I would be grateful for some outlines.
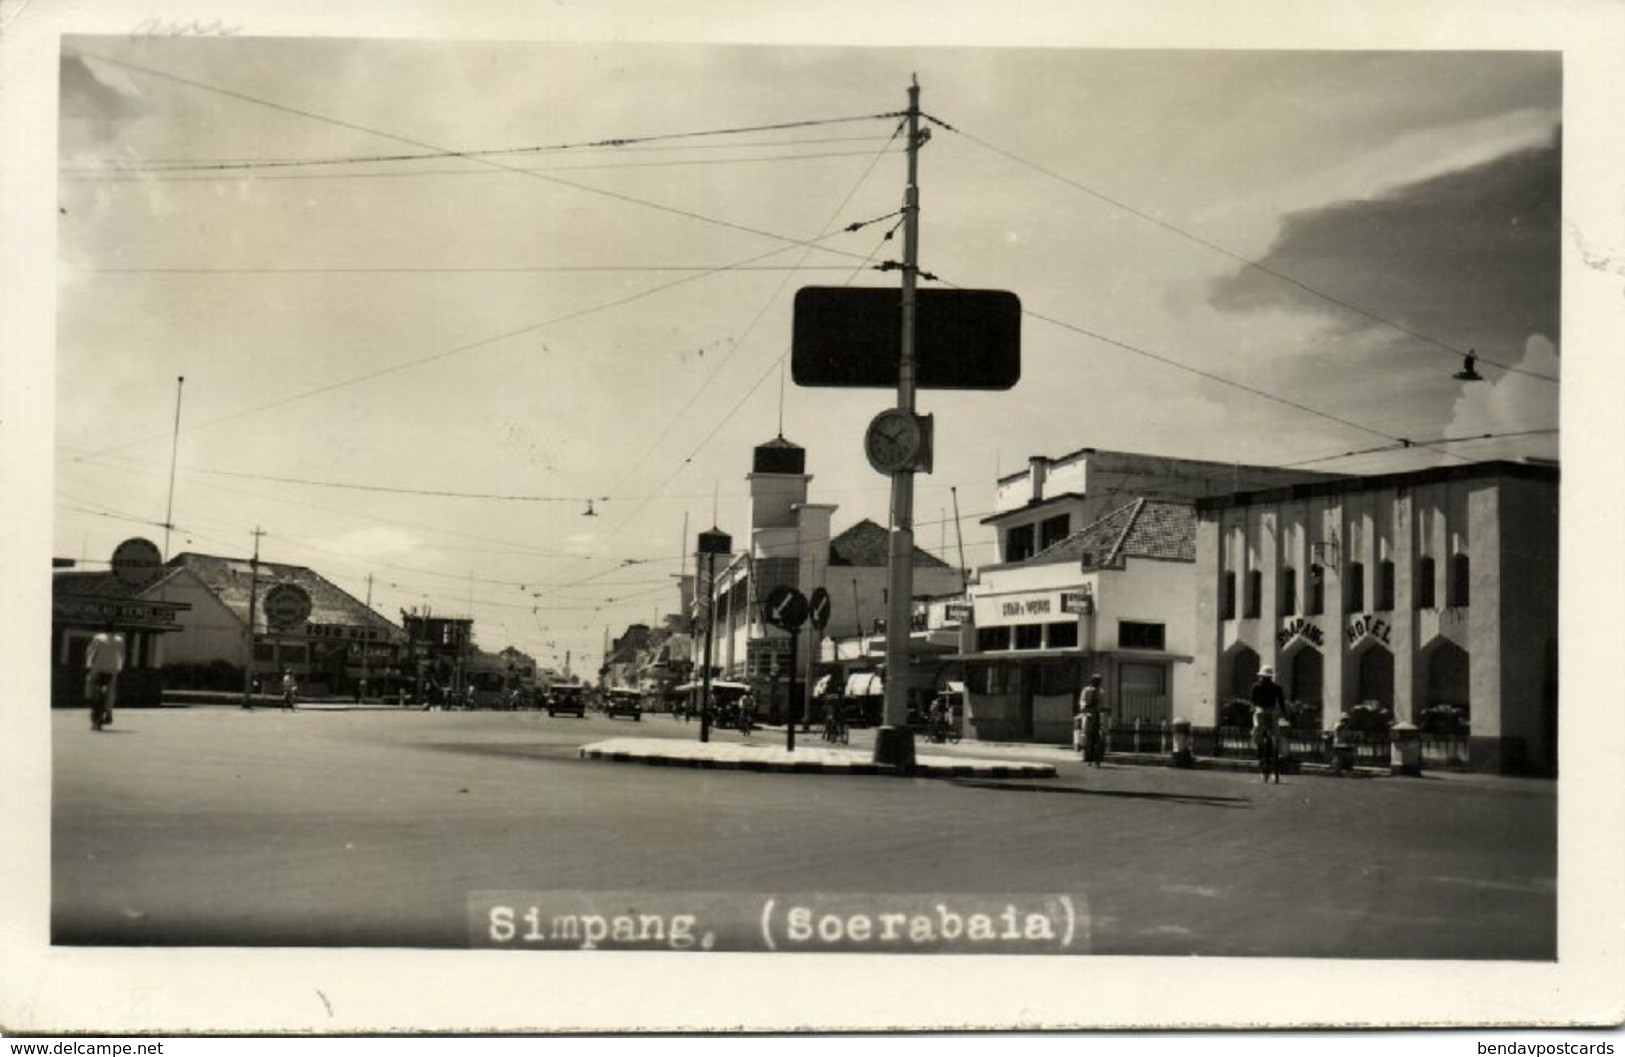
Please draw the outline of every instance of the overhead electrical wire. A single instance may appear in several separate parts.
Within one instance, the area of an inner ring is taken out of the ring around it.
[[[1319,299],[1396,330],[1459,358],[1469,352],[1385,316],[1331,294],[1299,279],[1228,248],[1053,170],[1024,158],[928,114],[921,115],[930,122],[991,152],[1064,184],[1109,205],[1284,283],[1288,284]],[[1485,358],[1481,353],[1476,360],[1506,371],[1553,383],[1561,383],[1559,378]]]
[[[671,418],[640,458],[629,462],[629,468],[609,491],[613,493],[626,483],[636,471],[632,468],[641,466],[678,424],[686,420],[686,416],[695,403],[721,375],[747,341],[774,302],[779,298],[788,279],[788,275],[767,298],[732,345],[729,352],[713,369],[699,388]],[[905,123],[899,122],[881,150],[875,153],[871,161],[823,225],[826,230],[833,229],[854,198],[872,174],[880,159],[906,127]],[[895,215],[891,213],[874,219],[848,224],[838,229],[842,233],[854,232]],[[647,500],[627,514],[610,534],[611,539],[649,504]],[[691,463],[697,449],[654,491],[658,494],[682,467]],[[726,421],[742,404],[737,404],[722,421]],[[805,260],[811,248],[803,251],[801,261]],[[871,260],[878,249],[868,255]],[[782,362],[782,355],[775,363]]]
[[[1172,358],[1034,310],[1023,304],[1022,315],[1027,316],[1205,379],[1361,432],[1396,442],[1400,439],[1391,434],[1267,391],[1179,361]],[[1448,457],[1471,461],[1447,452],[1440,452]],[[957,289],[964,288],[944,280],[945,285]]]
[[[182,170],[160,169],[155,170],[121,169],[98,173],[61,172],[60,177],[76,182],[123,183],[160,182],[164,184],[252,180],[256,182],[375,179],[404,179],[446,176],[487,176],[508,173],[532,174],[564,172],[588,172],[639,169],[757,164],[869,156],[870,151],[841,151],[752,157],[629,162],[558,166],[521,166],[480,169],[420,169],[397,171],[243,174],[244,167],[234,167],[235,171],[212,172],[203,174]]]
[[[703,130],[518,147],[457,150],[430,147],[419,153],[372,154],[300,159],[156,159],[133,163],[115,158],[104,163],[109,170],[190,171],[221,169],[302,167],[452,159],[482,160],[497,157],[559,152],[620,151],[630,148],[648,149],[648,144],[669,144],[682,140],[836,125],[900,117],[896,111],[871,114],[720,129]],[[80,58],[90,58],[304,117],[311,117],[355,130],[409,143],[413,140],[227,89],[87,52],[77,52]],[[746,147],[858,141],[880,137],[841,137],[798,141],[764,141],[757,144],[689,145],[662,149],[742,149]]]
[[[572,189],[793,245],[816,245],[817,241],[796,238],[622,193],[526,170],[499,162],[478,154],[451,150],[407,136],[377,129],[187,78],[168,72],[74,49],[65,49],[66,53],[100,62],[308,119],[468,160],[488,167]],[[895,112],[861,119],[828,119],[833,120],[870,120],[895,117]],[[823,247],[827,252],[854,258],[859,254]],[[721,135],[722,131],[701,133],[674,134],[666,138],[678,138],[683,135]],[[602,141],[608,145],[617,141]]]

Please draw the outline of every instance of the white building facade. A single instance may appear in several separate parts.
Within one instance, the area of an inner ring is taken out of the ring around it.
[[[1273,665],[1289,698],[1318,713],[1327,729],[1357,704],[1391,712],[1394,721],[1423,725],[1442,708],[1466,717],[1473,770],[1552,773],[1556,768],[1558,470],[1546,465],[1495,462],[1329,482],[1199,500],[1196,505],[1197,626],[1203,630],[1196,651],[1196,694],[1189,717],[1196,725],[1215,725],[1224,701],[1245,695],[1261,665]]]

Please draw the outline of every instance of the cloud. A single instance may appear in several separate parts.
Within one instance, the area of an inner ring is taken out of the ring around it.
[[[1344,201],[1287,215],[1274,244],[1257,263],[1266,268],[1455,348],[1473,347],[1490,360],[1507,363],[1519,357],[1530,335],[1559,338],[1561,144],[1555,142],[1403,186],[1373,200]],[[1242,314],[1275,307],[1317,314],[1333,325],[1333,332],[1382,331],[1409,345],[1425,344],[1380,321],[1339,306],[1256,268],[1242,268],[1220,279],[1211,289],[1211,302],[1219,309]]]
[[[416,536],[402,530],[386,526],[374,526],[349,532],[323,544],[322,550],[362,559],[373,560],[410,554],[420,548],[421,542]]]

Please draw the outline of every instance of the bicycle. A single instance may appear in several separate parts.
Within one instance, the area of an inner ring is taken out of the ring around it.
[[[947,743],[957,744],[961,738],[961,734],[946,715],[937,715],[932,718],[927,735],[929,742],[938,744]]]
[[[841,717],[835,713],[825,718],[823,737],[827,742],[844,744],[849,742],[849,729]]]
[[[111,706],[109,702],[112,686],[112,676],[98,672],[93,678],[89,696],[92,729],[99,732],[106,726],[111,725],[113,719]]]
[[[1272,774],[1276,783],[1280,783],[1280,762],[1276,735],[1272,732],[1263,732],[1257,740],[1257,749],[1261,774],[1264,782],[1269,783]]]

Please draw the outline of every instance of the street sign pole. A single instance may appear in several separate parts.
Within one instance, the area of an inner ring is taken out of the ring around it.
[[[790,653],[789,664],[787,672],[788,682],[786,729],[786,747],[789,752],[795,752],[795,737],[797,696],[796,692],[797,660],[797,646],[799,638],[799,628],[789,633]]]
[[[907,726],[907,705],[911,619],[913,538],[913,467],[894,471],[891,484],[892,533],[889,541],[884,696],[882,724],[877,733],[873,754],[873,762],[911,771],[915,762],[913,731]],[[918,246],[919,195],[917,179],[919,136],[919,86],[916,78],[910,85],[907,118],[907,181],[903,210],[904,232],[901,344],[896,408],[910,415],[915,413],[915,363],[914,340]]]

